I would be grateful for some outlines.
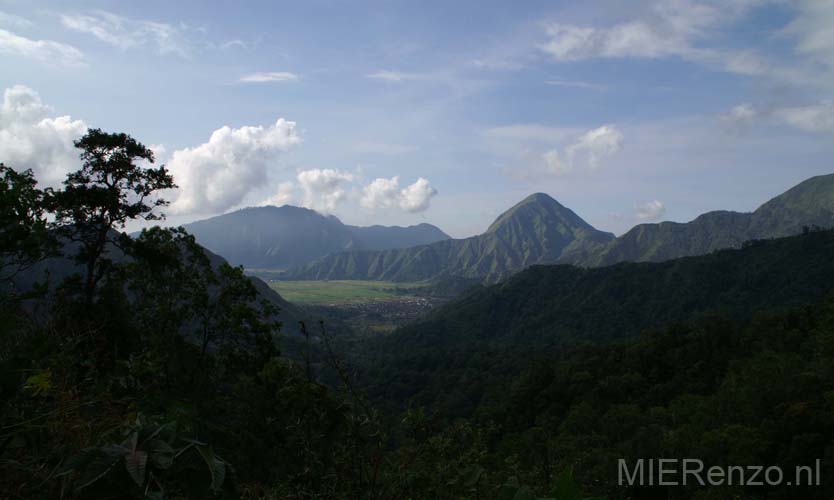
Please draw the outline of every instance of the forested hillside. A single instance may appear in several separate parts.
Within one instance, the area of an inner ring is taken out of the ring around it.
[[[749,242],[742,250],[724,250],[706,256],[685,258],[659,263],[624,263],[609,267],[585,269],[565,265],[532,267],[497,285],[477,288],[422,320],[368,345],[370,391],[382,401],[413,402],[458,415],[470,415],[493,386],[524,366],[532,353],[552,352],[567,344],[605,342],[634,338],[642,332],[710,314],[721,314],[735,321],[744,321],[757,311],[816,302],[834,290],[834,231],[824,231],[776,240]]]

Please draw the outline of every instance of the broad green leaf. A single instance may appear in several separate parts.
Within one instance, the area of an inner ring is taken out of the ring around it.
[[[141,487],[145,484],[146,467],[148,458],[148,454],[143,451],[134,451],[124,456],[126,470],[137,485],[137,486]]]

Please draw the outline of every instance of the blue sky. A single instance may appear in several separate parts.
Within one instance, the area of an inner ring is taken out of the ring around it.
[[[48,185],[76,165],[70,142],[88,127],[127,132],[152,147],[174,173],[181,189],[168,193],[170,222],[180,223],[250,205],[270,203],[307,205],[355,224],[411,224],[429,221],[458,237],[481,233],[499,213],[531,192],[546,191],[600,229],[621,233],[640,222],[690,219],[711,209],[749,210],[805,178],[834,170],[834,0],[700,0],[553,2],[306,1],[302,2],[43,2],[0,0],[0,89],[5,90],[0,120],[0,161],[35,170]]]

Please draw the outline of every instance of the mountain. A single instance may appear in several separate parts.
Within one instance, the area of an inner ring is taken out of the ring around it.
[[[598,231],[571,211],[546,194],[538,193],[528,197],[498,217],[484,234],[464,239],[450,239],[430,244],[401,249],[380,251],[351,251],[330,255],[288,273],[288,277],[299,279],[327,280],[343,279],[404,281],[416,281],[448,277],[479,278],[494,281],[530,265],[553,262],[565,255],[582,255],[613,240],[613,234]]]
[[[270,206],[248,208],[184,225],[188,232],[194,235],[199,243],[214,252],[222,255],[232,263],[250,268],[282,269],[305,264],[328,254],[355,249],[377,250],[406,247],[434,242],[450,238],[436,227],[426,223],[407,227],[386,227],[382,226],[360,227],[346,225],[334,216],[326,216],[309,209],[285,205],[280,207]]]
[[[644,261],[656,262],[680,257],[706,254],[722,248],[739,248],[744,241],[766,238],[775,238],[798,234],[806,227],[834,227],[834,174],[810,178],[767,202],[751,213],[720,211],[706,213],[687,223],[664,222],[638,225],[606,246],[589,255],[574,255],[565,257],[560,261],[588,266],[603,266],[625,261],[639,262]]]
[[[747,321],[756,311],[805,305],[831,296],[834,289],[834,231],[819,231],[797,236],[749,243],[739,250],[723,250],[708,255],[671,260],[660,263],[623,263],[606,267],[584,269],[566,265],[533,266],[494,286],[478,286],[453,302],[440,307],[424,319],[370,342],[366,348],[368,390],[377,399],[444,409],[461,416],[476,406],[493,380],[505,381],[539,354],[563,351],[573,344],[619,341],[634,338],[644,331],[661,329],[719,313],[732,321]]]

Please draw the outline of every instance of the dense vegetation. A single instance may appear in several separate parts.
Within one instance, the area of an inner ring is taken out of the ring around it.
[[[742,250],[724,250],[706,256],[685,258],[661,263],[625,263],[605,268],[583,269],[565,265],[532,267],[495,286],[475,288],[463,297],[439,309],[425,319],[367,345],[368,384],[373,395],[386,402],[411,402],[441,409],[454,415],[467,416],[494,387],[493,382],[519,372],[533,356],[579,342],[603,342],[633,338],[643,331],[718,313],[742,322],[758,311],[814,302],[834,291],[834,231],[821,231],[779,240],[750,242]]]
[[[834,233],[811,231],[793,238],[747,244],[744,249],[659,264],[629,264],[586,270],[566,266],[534,267],[497,286],[477,289],[428,318],[376,342],[349,349],[363,358],[345,361],[339,353],[346,344],[323,325],[301,324],[292,357],[283,356],[280,320],[289,319],[264,284],[207,252],[184,229],[146,229],[132,239],[120,231],[132,218],[157,219],[167,202],[158,194],[175,183],[164,167],[140,167],[154,160],[152,152],[128,136],[92,130],[80,142],[81,166],[60,189],[39,189],[31,173],[0,167],[0,498],[137,499],[415,499],[582,500],[580,489],[611,498],[831,498],[829,478],[834,471],[834,302]],[[822,459],[823,487],[639,488],[617,486],[618,458],[700,457],[708,464],[810,465]],[[350,367],[359,364],[365,370],[358,385]]]
[[[142,168],[138,160],[153,163],[152,152],[128,136],[92,130],[78,142],[83,165],[57,190],[39,190],[30,170],[22,173],[0,164],[0,222],[2,226],[2,300],[0,310],[0,490],[3,498],[369,498],[459,498],[473,493],[476,497],[531,498],[531,490],[503,473],[488,477],[472,467],[478,462],[476,435],[432,427],[419,411],[407,414],[401,425],[383,426],[381,419],[356,390],[331,347],[325,330],[300,328],[310,344],[317,339],[340,383],[329,387],[319,383],[307,349],[299,363],[281,356],[276,343],[280,313],[243,271],[211,257],[184,229],[148,229],[132,239],[119,231],[132,218],[156,219],[166,203],[157,193],[174,185],[165,167]],[[567,473],[546,488],[564,489],[574,484]]]

